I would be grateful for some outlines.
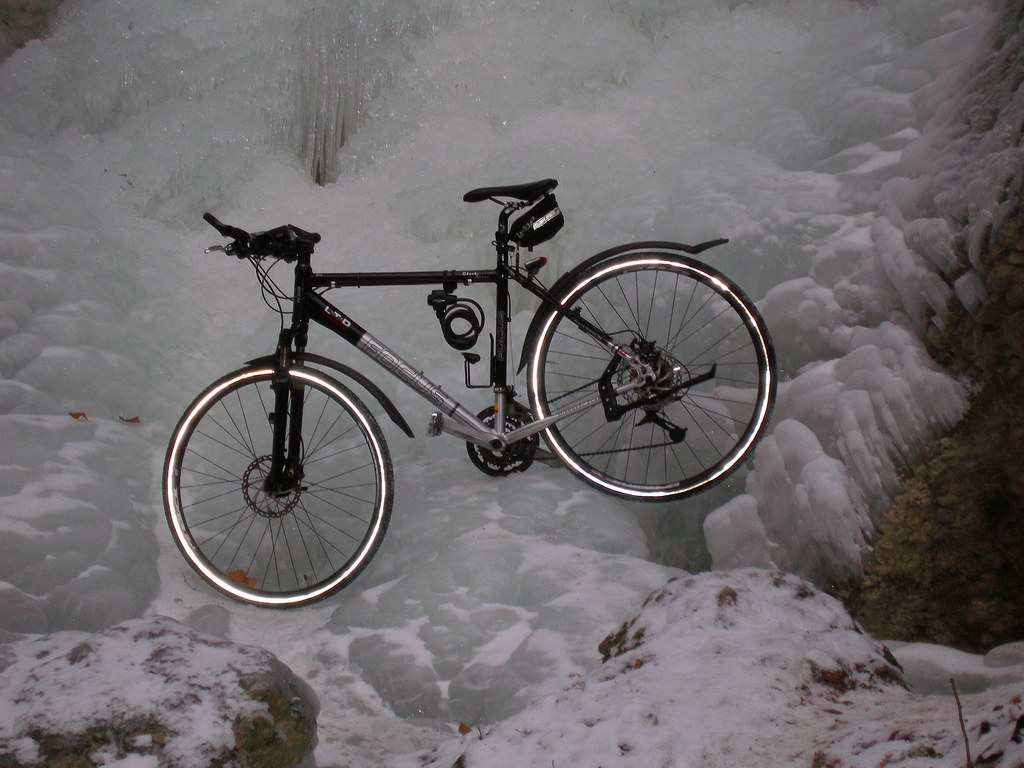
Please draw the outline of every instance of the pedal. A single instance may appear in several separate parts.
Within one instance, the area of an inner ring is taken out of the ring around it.
[[[436,437],[440,435],[442,431],[443,415],[438,412],[433,412],[430,417],[426,432],[427,436],[432,437]]]

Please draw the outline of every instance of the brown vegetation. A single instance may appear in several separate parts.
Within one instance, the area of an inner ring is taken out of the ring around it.
[[[947,317],[945,334],[932,336],[936,358],[970,383],[974,392],[966,417],[908,472],[881,527],[866,580],[852,591],[851,609],[871,633],[885,638],[936,642],[975,652],[1024,638],[1024,402],[1021,391],[1024,381],[1024,204],[1004,221],[981,258],[977,271],[988,296],[972,314],[954,300]]]

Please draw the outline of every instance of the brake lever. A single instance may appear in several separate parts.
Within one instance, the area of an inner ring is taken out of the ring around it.
[[[233,255],[240,260],[245,259],[248,255],[248,251],[243,245],[236,241],[225,245],[216,245],[204,249],[204,253],[209,254],[215,252],[222,252],[229,255]]]

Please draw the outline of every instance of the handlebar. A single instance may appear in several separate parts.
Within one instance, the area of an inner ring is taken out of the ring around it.
[[[258,258],[269,257],[280,258],[290,262],[313,253],[315,244],[321,240],[320,234],[306,231],[289,224],[261,232],[250,233],[240,228],[225,224],[207,211],[202,218],[223,236],[234,241],[225,246],[214,246],[206,251],[221,250],[242,259],[252,256]]]

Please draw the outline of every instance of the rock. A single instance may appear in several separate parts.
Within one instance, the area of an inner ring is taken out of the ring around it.
[[[960,728],[950,700],[926,701],[908,690],[902,672],[885,646],[867,635],[838,602],[799,578],[770,570],[744,569],[681,576],[652,593],[636,613],[601,642],[602,665],[552,685],[520,712],[482,732],[462,732],[429,754],[390,764],[426,768],[521,768],[525,766],[728,766],[732,768],[763,768],[767,766],[961,766],[963,751]],[[1020,708],[1010,704],[1024,689],[1019,682],[983,698],[962,696],[965,719],[971,726],[984,719],[993,737],[972,738],[975,756],[1005,754],[1007,768],[1024,752],[1012,741]]]
[[[997,262],[983,277],[984,283],[987,290],[990,294],[1005,294],[1009,288],[1019,281],[1021,273],[1020,269],[1004,260]]]
[[[0,4],[0,58],[5,58],[28,41],[39,37],[44,33],[48,18],[60,4],[62,0],[9,0]]]
[[[928,336],[939,360],[954,374],[971,379],[971,407],[961,422],[936,446],[905,469],[900,488],[878,529],[864,584],[854,585],[846,598],[851,609],[868,631],[891,639],[946,644],[965,651],[984,652],[996,645],[1019,640],[1024,632],[1024,565],[1018,547],[1024,532],[1024,404],[1019,392],[1024,362],[1024,196],[1007,189],[1006,215],[982,252],[977,270],[957,277],[959,302],[951,302],[945,321],[943,338]],[[968,264],[966,253],[959,261]]]
[[[91,768],[131,757],[154,756],[161,768],[284,768],[298,765],[315,745],[317,700],[311,689],[266,649],[243,646],[198,633],[166,617],[151,616],[128,621],[97,634],[65,632],[0,645],[0,688],[6,692],[0,704],[0,767],[33,768],[44,766]]]
[[[1019,310],[1008,316],[1003,326],[1005,342],[1013,354],[1019,358],[1024,358],[1024,310]]]
[[[865,582],[850,596],[850,609],[869,632],[888,639],[937,643],[980,654],[997,645],[1021,639],[1024,628],[1024,566],[1018,545],[1024,535],[1024,455],[1019,447],[1024,439],[1024,406],[1018,392],[1020,378],[993,374],[1010,370],[1004,347],[986,355],[984,387],[974,394],[969,412],[960,424],[909,469],[879,528]]]
[[[816,683],[839,694],[856,689],[906,688],[905,679],[886,648],[866,635],[850,617],[838,601],[816,590],[810,583],[790,574],[758,569],[742,569],[673,579],[646,599],[639,613],[606,637],[597,647],[604,664],[632,653],[636,657],[623,668],[640,660],[647,664],[667,633],[701,646],[712,634],[717,648],[713,655],[724,655],[729,643],[736,643],[735,664],[750,663],[756,668],[786,666],[802,684]],[[794,657],[784,663],[782,648],[773,649],[769,636],[785,637],[784,626],[794,635],[782,642]],[[761,661],[741,660],[743,644],[760,648],[766,655]]]

